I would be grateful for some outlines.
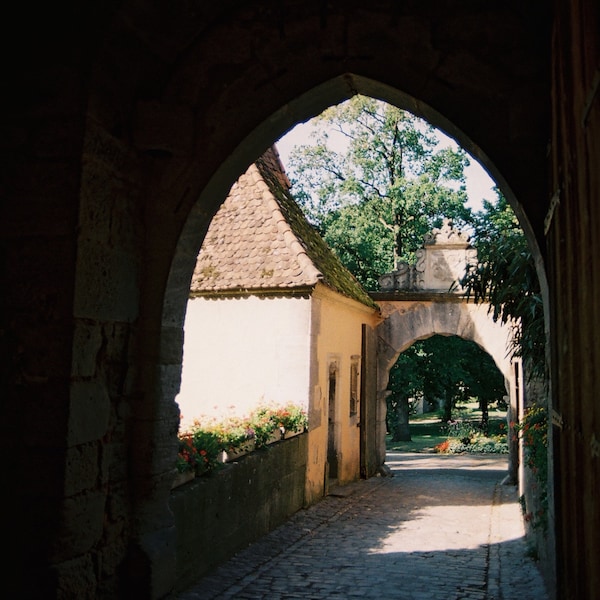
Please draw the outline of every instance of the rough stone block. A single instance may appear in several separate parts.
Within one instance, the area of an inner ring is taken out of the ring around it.
[[[98,443],[89,443],[67,449],[66,466],[65,493],[70,496],[83,491],[94,487],[98,479]]]
[[[106,492],[99,491],[79,494],[66,499],[63,503],[60,528],[53,550],[53,559],[58,562],[72,556],[89,552],[100,540],[103,531],[106,499]]]
[[[73,446],[102,438],[107,431],[110,413],[110,400],[106,388],[100,381],[81,381],[72,383],[71,389],[68,431],[67,437],[69,446]]]
[[[93,377],[97,368],[97,356],[102,343],[102,333],[100,325],[96,323],[92,323],[81,320],[77,320],[75,324],[73,347],[74,348],[72,374],[75,377]]]

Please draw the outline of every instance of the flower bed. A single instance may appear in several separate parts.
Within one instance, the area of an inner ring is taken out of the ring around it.
[[[469,453],[483,453],[508,454],[508,447],[506,439],[506,434],[494,435],[485,435],[477,424],[471,421],[465,420],[456,420],[448,423],[446,430],[448,436],[446,440],[438,444],[434,447],[434,451],[438,453],[448,454]]]
[[[261,449],[292,434],[304,432],[308,425],[307,413],[301,407],[292,404],[281,406],[260,406],[245,418],[233,417],[222,421],[208,420],[203,421],[197,420],[188,430],[179,433],[179,446],[176,466],[178,473],[194,472],[196,476],[204,476],[221,467],[226,463],[252,451]]]

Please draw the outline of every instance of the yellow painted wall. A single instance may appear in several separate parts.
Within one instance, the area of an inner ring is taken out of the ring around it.
[[[362,323],[374,327],[378,318],[377,312],[359,303],[339,295],[323,285],[318,285],[312,296],[311,327],[312,360],[311,365],[311,403],[306,498],[308,505],[323,495],[326,489],[326,468],[328,443],[329,377],[329,366],[332,361],[337,362],[336,391],[336,410],[334,430],[336,453],[338,460],[337,480],[341,485],[360,478],[360,404],[356,408],[356,415],[350,415],[350,387],[352,356],[358,360],[358,391],[360,395],[360,360],[362,340]]]
[[[376,311],[334,292],[322,284],[318,284],[310,299],[286,298],[261,299],[256,297],[219,300],[194,299],[189,302],[186,320],[183,368],[181,390],[177,398],[183,416],[182,423],[183,428],[195,418],[244,416],[263,401],[279,403],[293,402],[308,408],[309,422],[306,494],[305,503],[310,504],[322,497],[326,490],[328,435],[328,415],[329,365],[331,361],[337,361],[336,412],[334,435],[338,467],[337,481],[342,485],[360,478],[360,403],[356,407],[356,415],[350,415],[350,387],[352,356],[358,363],[358,391],[360,395],[360,363],[363,322],[375,327],[379,315]]]

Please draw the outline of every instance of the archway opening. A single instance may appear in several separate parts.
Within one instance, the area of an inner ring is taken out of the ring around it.
[[[234,388],[249,390],[250,373],[265,373],[264,365],[259,369],[252,367],[253,359],[258,355],[265,355],[264,350],[258,353],[249,350],[242,356],[236,355],[235,351],[240,345],[240,340],[250,337],[267,339],[270,335],[266,334],[267,328],[263,327],[263,336],[256,330],[252,333],[250,325],[257,325],[260,319],[245,318],[244,322],[233,326],[236,333],[226,334],[223,322],[235,322],[222,316],[204,317],[206,326],[202,326],[202,316],[196,325],[191,325],[193,320],[198,321],[194,310],[199,302],[188,303],[186,314],[186,348],[184,348],[184,372],[179,399],[187,404],[182,413],[187,423],[199,415],[223,413],[225,408],[244,402]],[[440,143],[427,137],[433,135],[424,121],[419,121],[407,128],[406,137],[400,150],[412,156],[418,166],[414,166],[400,157],[397,176],[406,180],[405,189],[399,194],[407,197],[405,204],[407,214],[402,217],[406,220],[418,219],[420,228],[411,233],[403,232],[402,236],[414,238],[408,257],[415,253],[415,240],[421,244],[423,234],[434,224],[440,222],[450,209],[453,215],[462,218],[469,213],[462,213],[462,203],[466,198],[462,189],[462,167],[467,164],[467,158],[454,148],[452,156],[444,154],[445,150],[438,152],[433,150],[433,146]],[[384,251],[379,251],[378,245],[384,245],[376,228],[383,219],[380,213],[374,222],[368,222],[357,236],[371,239],[371,250],[373,254],[388,255],[383,261],[390,268],[394,266],[390,261],[392,254],[399,254],[394,258],[404,258],[395,250],[391,252],[386,241]],[[238,301],[242,296],[252,295],[263,298],[259,305],[266,305],[265,295],[251,290],[251,284],[241,278],[234,290],[228,284],[221,282],[222,288],[218,290],[216,281],[211,281],[211,291],[215,293],[212,298],[227,296],[229,306],[233,296],[237,294]],[[214,263],[206,264],[202,267],[202,274],[217,275],[218,270],[236,270],[240,265],[240,261],[235,259],[233,254],[217,268]],[[190,350],[194,344],[199,346],[199,353],[204,348],[205,354],[223,357],[217,366],[202,366],[202,359],[194,359]],[[360,273],[346,262],[346,266],[352,273],[367,289],[385,267],[377,264],[370,267],[375,276],[361,277]],[[188,400],[194,392],[189,383],[190,379],[195,379],[199,388],[197,394],[204,394],[210,397],[195,414],[192,401]],[[238,227],[243,220],[234,218],[238,233],[233,233],[234,241],[230,244],[232,252],[242,260],[252,257],[245,256],[238,246],[240,236],[247,235],[246,231],[240,233]],[[257,389],[250,392],[254,397],[250,402],[256,402],[261,398],[269,401],[272,394],[271,387],[263,380],[263,389]],[[221,334],[229,351],[216,341],[206,341],[214,339],[209,334],[209,327],[220,323]],[[277,376],[282,372],[289,374],[294,372],[293,364],[285,368],[271,368],[270,377]],[[436,178],[451,182],[449,186],[441,193],[431,191],[436,189]],[[383,104],[364,98],[369,104],[367,110],[378,111]],[[416,118],[411,114],[399,111],[397,117],[399,121]],[[308,390],[309,395],[312,383],[301,382],[294,388]],[[439,195],[432,204],[426,205],[425,195]],[[207,381],[218,372],[216,381],[210,388]],[[233,386],[230,397],[222,393],[228,386]],[[447,174],[454,169],[460,173],[455,178]],[[272,269],[261,266],[263,274],[271,273]],[[395,123],[396,131],[401,132],[404,125]],[[278,359],[274,350],[272,364],[277,365]],[[341,253],[339,246],[333,249],[339,257]],[[205,249],[204,254],[214,252],[214,248]],[[309,406],[310,400],[300,400],[305,406]],[[371,113],[375,121],[382,115]],[[363,264],[369,261],[370,257],[361,258]],[[393,222],[387,222],[385,227],[393,227]],[[269,247],[263,247],[261,251],[269,252]],[[445,137],[444,142],[447,148],[449,138]],[[346,232],[338,230],[338,234],[343,236]],[[249,270],[247,264],[241,268]],[[324,231],[317,226],[320,234]],[[422,199],[423,207],[418,206]],[[239,308],[243,302],[237,302]],[[202,332],[198,336],[193,332]],[[221,234],[220,242],[225,237]],[[199,387],[204,384],[204,391]],[[439,130],[436,135],[441,138]],[[305,213],[308,207],[304,204]],[[396,240],[401,236],[397,233]],[[251,251],[256,254],[256,248]],[[355,98],[362,102],[360,97]],[[360,119],[360,114],[355,117]],[[397,182],[391,182],[392,186]]]
[[[185,360],[185,349],[184,351],[184,362]],[[333,428],[331,427],[328,429],[332,430]],[[336,382],[336,388],[337,386],[337,380]],[[330,410],[330,414],[332,412],[334,412]],[[358,354],[357,356],[359,356]],[[310,404],[310,401],[309,402]]]
[[[347,75],[342,78],[331,80],[303,95],[273,115],[271,119],[260,126],[240,144],[234,153],[225,161],[201,195],[185,224],[184,228],[172,267],[167,292],[168,297],[169,325],[176,319],[183,327],[188,299],[182,292],[182,284],[189,281],[206,226],[205,224],[207,208],[212,212],[216,210],[228,193],[228,187],[245,169],[245,165],[255,160],[264,147],[267,140],[280,139],[296,125],[302,123],[320,109],[331,106],[349,96],[361,93],[390,102],[399,107],[408,108],[415,114],[449,134],[477,159],[494,178],[522,224],[527,241],[530,246],[541,281],[542,294],[545,295],[546,288],[541,256],[535,238],[519,202],[501,174],[476,144],[438,112],[413,98],[377,82],[353,75]]]
[[[310,400],[306,402],[305,406],[307,406],[307,408],[310,404]],[[259,393],[259,394],[256,395],[259,397],[263,396]],[[352,270],[351,266],[349,266],[350,270]],[[184,349],[184,357],[186,353]],[[185,382],[183,384],[185,387]],[[406,102],[406,99],[403,100]],[[353,273],[356,275],[356,272]],[[310,384],[308,387],[310,388]],[[227,404],[226,400],[225,403],[226,404]],[[431,222],[431,218],[430,221],[428,222]],[[388,225],[390,225],[389,222]],[[437,119],[440,120],[442,119]],[[410,217],[413,218],[415,217]],[[184,359],[185,361],[185,358]]]
[[[509,400],[508,383],[490,355],[476,344],[455,336],[435,335],[415,342],[401,353],[389,372],[386,421],[387,429],[386,448],[393,451],[458,453],[473,452],[508,454],[506,417]]]

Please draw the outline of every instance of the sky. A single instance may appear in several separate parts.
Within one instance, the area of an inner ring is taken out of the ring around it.
[[[496,196],[493,190],[494,182],[476,160],[470,156],[470,166],[465,170],[467,194],[469,199],[467,203],[475,212],[482,208],[482,201],[484,198],[491,201],[495,200]],[[313,129],[309,122],[299,124],[279,140],[276,145],[282,161],[284,168],[287,168],[290,152],[293,146],[310,143],[309,135]],[[438,130],[438,135],[440,139],[440,143],[444,145],[454,145],[456,148],[456,142]]]

